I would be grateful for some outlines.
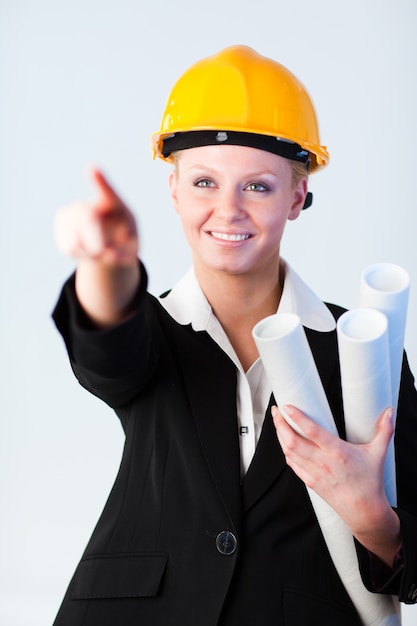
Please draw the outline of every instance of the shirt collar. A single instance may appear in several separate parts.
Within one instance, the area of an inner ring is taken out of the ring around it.
[[[285,271],[285,277],[283,290],[278,308],[277,313],[295,313],[300,317],[302,325],[316,331],[323,332],[329,332],[334,330],[336,326],[335,320],[326,306],[319,298],[304,282],[288,263],[282,260],[282,266]],[[195,331],[208,330],[215,320],[211,307],[198,283],[193,267],[184,276],[166,296],[159,299],[162,305],[176,322],[182,325],[191,324]]]

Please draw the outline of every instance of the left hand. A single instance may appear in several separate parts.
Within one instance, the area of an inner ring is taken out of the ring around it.
[[[373,439],[367,444],[352,444],[340,439],[319,426],[299,410],[291,406],[285,406],[285,412],[305,434],[305,438],[295,432],[288,424],[277,407],[273,407],[272,414],[278,438],[288,464],[302,481],[324,499],[338,514],[345,522],[359,541],[368,549],[392,564],[391,560],[399,544],[399,520],[387,501],[384,488],[384,462],[388,445],[393,434],[393,409],[386,409],[378,419],[376,433]]]

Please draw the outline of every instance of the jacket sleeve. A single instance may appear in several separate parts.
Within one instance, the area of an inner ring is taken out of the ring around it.
[[[387,574],[385,582],[377,586],[374,574],[373,559],[361,545],[356,544],[363,581],[366,586],[370,591],[398,595],[401,602],[412,604],[417,603],[417,394],[414,384],[414,379],[408,365],[407,359],[404,354],[402,375],[397,416],[395,436],[396,469],[397,479],[397,505],[395,509],[400,519],[402,540],[401,560],[393,572]]]
[[[74,373],[81,385],[115,409],[126,404],[147,385],[155,370],[158,359],[158,351],[152,330],[152,307],[150,301],[151,297],[147,292],[147,273],[142,265],[141,270],[141,283],[135,298],[135,307],[133,313],[122,323],[109,329],[97,329],[91,322],[79,303],[75,291],[75,275],[71,276],[64,285],[52,316],[57,328],[63,337]]]

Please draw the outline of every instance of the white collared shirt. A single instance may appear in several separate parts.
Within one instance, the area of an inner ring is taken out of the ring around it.
[[[272,391],[261,361],[258,357],[246,373],[243,368],[225,332],[214,314],[210,305],[198,283],[192,267],[166,297],[159,299],[160,303],[177,322],[183,325],[190,324],[195,331],[206,331],[235,364],[237,371],[237,388],[236,395],[242,476],[246,473],[254,454],[260,435],[266,411]],[[281,265],[285,270],[284,286],[277,313],[295,313],[300,317],[302,325],[311,329],[322,332],[328,332],[335,329],[335,321],[329,310],[313,291],[308,287],[288,264],[282,261]]]

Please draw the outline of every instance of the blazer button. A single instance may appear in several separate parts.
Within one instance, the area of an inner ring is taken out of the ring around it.
[[[235,536],[232,532],[228,531],[222,531],[217,535],[216,540],[216,545],[217,549],[221,554],[229,556],[233,554],[236,550],[237,544],[237,540]]]

